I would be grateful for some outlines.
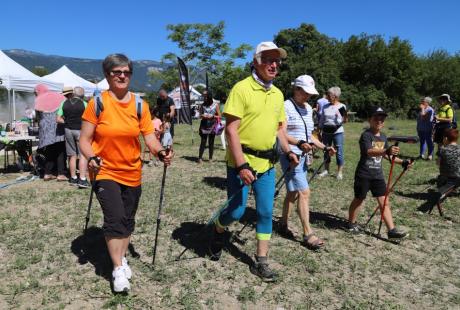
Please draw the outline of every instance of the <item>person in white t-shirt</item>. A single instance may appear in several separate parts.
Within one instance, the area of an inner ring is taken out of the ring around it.
[[[344,155],[343,142],[344,144],[344,129],[342,125],[347,121],[347,110],[345,105],[339,101],[341,91],[339,87],[330,87],[327,93],[327,96],[329,103],[324,105],[321,110],[320,116],[319,126],[322,132],[322,142],[327,145],[331,145],[333,143],[337,151],[336,158],[336,162],[338,167],[336,178],[340,181],[343,177]],[[329,170],[330,162],[325,162],[325,170],[318,176],[323,177],[329,175]]]
[[[303,239],[302,244],[310,249],[317,250],[324,246],[324,241],[317,237],[310,226],[309,219],[309,203],[310,191],[307,179],[307,171],[308,167],[305,155],[315,147],[325,150],[327,147],[312,135],[314,127],[312,118],[313,110],[307,101],[312,95],[318,95],[313,78],[308,75],[303,75],[296,78],[293,84],[294,87],[293,96],[284,102],[284,106],[287,120],[284,126],[286,127],[288,140],[290,146],[291,152],[295,153],[300,159],[300,163],[294,168],[290,168],[289,161],[286,157],[282,156],[280,161],[285,177],[287,192],[283,207],[283,213],[279,229],[279,233],[288,238],[294,238],[293,234],[288,228],[288,218],[293,206],[297,203],[299,216],[303,227]],[[328,149],[332,156],[336,151],[332,148]]]

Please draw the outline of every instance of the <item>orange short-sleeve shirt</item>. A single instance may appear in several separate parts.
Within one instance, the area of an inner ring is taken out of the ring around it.
[[[111,96],[107,90],[101,94],[103,103],[103,110],[97,118],[94,106],[94,99],[90,100],[81,118],[97,126],[96,127],[93,137],[92,147],[95,154],[103,159],[103,164],[96,178],[98,180],[109,179],[125,185],[133,187],[141,184],[142,171],[141,156],[140,157],[141,149],[139,138],[140,134],[146,135],[154,132],[148,105],[143,101],[141,120],[138,120],[136,109],[135,96],[131,92],[131,100],[127,103],[121,103]]]

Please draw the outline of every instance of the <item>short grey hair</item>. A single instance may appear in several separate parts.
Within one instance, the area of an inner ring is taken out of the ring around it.
[[[115,67],[122,66],[128,66],[130,71],[132,72],[133,70],[133,66],[132,62],[126,55],[122,54],[112,54],[107,56],[104,60],[102,64],[102,68],[105,75],[109,75],[111,70]]]
[[[338,98],[339,98],[341,94],[341,90],[340,87],[336,86],[329,88],[327,92],[328,92],[328,94],[332,95]]]
[[[432,100],[432,98],[430,97],[425,97],[420,100],[428,104],[431,104]]]
[[[78,97],[82,99],[84,97],[85,93],[84,89],[81,87],[78,86],[74,88],[73,91],[74,96]]]

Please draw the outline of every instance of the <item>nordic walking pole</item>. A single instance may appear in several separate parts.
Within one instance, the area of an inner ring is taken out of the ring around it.
[[[330,162],[331,158],[329,154],[327,149],[330,146],[326,146],[325,150],[324,148],[324,153],[328,154],[327,155],[327,156],[323,161],[321,164],[315,171],[308,181],[308,183],[312,183],[311,182],[314,178],[319,172],[322,168],[327,162]]]
[[[86,234],[90,218],[90,214],[92,205],[93,195],[94,195],[96,179],[97,173],[93,173],[93,178],[91,186],[90,196],[88,205],[87,210],[87,212],[85,220],[86,220],[85,224],[84,233]],[[99,164],[100,166],[100,158],[98,157],[96,157],[92,159],[95,160],[98,166]]]
[[[291,167],[289,166],[280,177],[276,183],[275,186],[275,191],[274,198],[277,198],[278,195],[281,190],[286,183],[285,177],[287,173],[291,170]],[[302,152],[301,156],[300,154],[300,158],[304,157],[305,156],[305,152]]]
[[[386,205],[390,192],[390,182],[391,184],[393,170],[396,157],[396,155],[393,155],[392,158],[390,170],[388,180],[387,187],[382,208],[381,213],[381,215],[379,225],[378,235],[380,235],[382,224],[384,216],[384,213]],[[396,141],[395,146],[398,146],[399,142],[397,142]]]
[[[390,194],[393,190],[395,186],[408,169],[409,167],[407,166],[403,168],[403,170],[393,184],[389,190],[389,192]],[[368,224],[372,219],[375,215],[378,210],[379,210],[381,206],[379,204],[374,210],[372,214],[366,223],[364,227],[366,227]],[[410,160],[409,164],[412,164],[414,161],[415,160]]]
[[[285,177],[287,173],[290,169],[289,167],[280,177],[276,183],[275,186],[275,191],[274,198],[276,198],[279,194],[280,191],[286,182],[285,181]]]
[[[397,178],[391,187],[389,191],[392,192],[393,190],[393,189],[398,182],[408,169],[410,164],[411,164],[415,161],[412,159],[411,159],[408,164],[404,168],[403,166],[403,170]]]
[[[164,195],[164,191],[166,176],[167,166],[168,165],[164,164],[162,179],[160,193],[160,200],[157,217],[156,226],[156,230],[153,252],[152,264],[154,267],[156,255],[157,245],[159,230],[161,222],[161,212],[163,207]],[[168,154],[170,150],[170,146],[168,146],[166,152],[166,154]]]

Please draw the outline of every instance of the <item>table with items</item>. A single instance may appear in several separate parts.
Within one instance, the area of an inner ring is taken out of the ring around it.
[[[19,170],[25,170],[24,164],[27,164],[29,169],[33,165],[32,150],[34,143],[38,142],[38,138],[35,134],[37,130],[34,130],[26,124],[16,124],[14,131],[9,130],[8,126],[4,126],[7,131],[1,125],[0,136],[0,151],[3,151],[4,163],[4,172],[8,172],[10,157],[12,154],[14,162],[18,165]],[[18,160],[16,160],[16,152],[18,155]]]

